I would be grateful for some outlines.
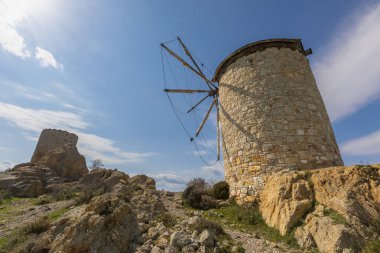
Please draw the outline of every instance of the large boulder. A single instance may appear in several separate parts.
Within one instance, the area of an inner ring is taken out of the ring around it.
[[[90,190],[97,190],[103,188],[103,191],[110,191],[114,185],[115,185],[121,182],[124,183],[128,182],[129,176],[126,174],[117,170],[101,169],[93,169],[80,180],[80,183],[84,185]]]
[[[261,201],[260,208],[261,213],[265,221],[269,226],[277,228],[280,232],[283,235],[287,234],[292,227],[299,222],[299,220],[309,212],[312,207],[314,199],[313,191],[304,173],[289,172],[284,174],[275,174],[268,177],[260,197]]]
[[[25,163],[16,165],[13,169],[8,172],[2,173],[0,175],[0,189],[10,191],[13,196],[20,197],[36,197],[40,195],[45,193],[46,186],[51,185],[49,184],[60,182],[61,180],[57,175],[54,170],[51,169],[42,165],[35,165],[31,163]]]
[[[32,163],[38,163],[39,160],[51,151],[57,148],[60,148],[67,144],[71,145],[76,146],[78,141],[78,136],[72,133],[70,133],[66,131],[55,129],[44,129],[41,133],[35,149],[32,157],[31,160]]]
[[[122,184],[118,184],[114,186],[113,191],[93,198],[87,205],[81,206],[73,210],[50,229],[47,236],[47,241],[51,241],[51,252],[108,252],[112,253],[125,252],[133,252],[132,242],[139,236],[138,225],[136,213],[132,209],[128,201],[128,187]]]
[[[302,171],[281,172],[270,175],[265,178],[265,185],[260,195],[260,211],[265,221],[269,226],[277,228],[282,235],[288,234],[291,228],[299,225],[295,233],[296,238],[300,245],[306,248],[317,247],[320,252],[360,252],[367,241],[380,241],[380,165],[372,166],[344,166]]]
[[[166,212],[165,208],[163,204],[159,193],[155,187],[155,181],[151,178],[146,176],[138,175],[128,179],[128,183],[130,188],[131,196],[131,205],[135,208],[133,209],[139,210],[137,214],[140,223],[150,223],[153,219]]]
[[[88,173],[88,168],[87,170],[86,162],[84,156],[80,154],[75,146],[70,144],[67,144],[59,148],[52,150],[39,159],[36,163],[42,165],[46,166],[50,168],[56,172],[58,176],[65,178],[67,180],[79,180],[84,175]]]
[[[319,170],[311,176],[311,181],[313,182],[316,200],[320,203],[330,208],[335,210],[344,216],[351,223],[365,227],[373,227],[380,234],[380,167],[364,166],[351,166],[349,167],[335,167]]]
[[[305,220],[305,225],[296,229],[295,233],[295,237],[300,245],[305,248],[317,247],[319,251],[323,253],[338,252],[360,252],[360,250],[364,244],[364,240],[359,236],[356,233],[348,224],[340,223],[328,216],[324,215],[324,207],[320,204],[313,213],[309,214]]]
[[[125,173],[115,170],[97,169],[84,176],[79,183],[80,187],[94,192],[99,188],[103,189],[97,192],[87,203],[74,208],[64,215],[51,226],[49,230],[42,235],[31,247],[31,252],[50,252],[54,253],[67,252],[108,252],[112,253],[121,252],[135,252],[136,247],[143,240],[141,234],[146,230],[145,225],[150,223],[165,212],[165,210],[157,191],[154,187],[143,187],[151,185],[154,180],[148,177],[131,179]]]

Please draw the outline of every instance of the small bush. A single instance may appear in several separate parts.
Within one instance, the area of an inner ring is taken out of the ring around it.
[[[362,253],[376,253],[380,252],[380,242],[378,241],[369,241],[365,246],[363,249]]]
[[[50,185],[48,191],[52,198],[56,201],[69,200],[74,198],[78,196],[78,192],[81,191],[81,186],[76,183],[63,183],[65,184]]]
[[[30,234],[34,233],[35,234],[39,234],[46,231],[50,226],[50,221],[47,216],[44,216],[31,223],[27,224],[23,229],[24,233],[26,234]]]
[[[99,169],[103,169],[105,168],[102,160],[100,159],[94,159],[96,160],[91,160],[91,162],[89,168],[91,170]]]
[[[202,189],[197,188],[197,186],[195,185],[188,185],[183,193],[183,198],[184,202],[194,208],[200,208],[200,206],[202,198]]]
[[[240,207],[237,212],[237,218],[239,222],[245,223],[251,225],[263,224],[264,222],[264,221],[260,213],[258,208],[242,207]]]
[[[203,188],[199,188],[199,185],[189,185],[185,190],[183,193],[183,199],[185,204],[196,209],[208,210],[209,209],[218,207],[218,202],[212,197],[208,195],[210,193]]]
[[[206,191],[210,189],[211,187],[209,183],[208,184],[204,178],[194,178],[190,180],[187,184],[187,186],[194,186],[199,189],[203,191]]]
[[[196,223],[190,227],[194,230],[199,230],[197,231],[201,232],[207,229],[214,233],[217,236],[221,236],[226,234],[222,227],[217,223],[206,219],[204,218],[199,218]]]
[[[221,181],[213,185],[212,190],[213,197],[217,199],[228,199],[229,197],[229,187],[228,183],[224,181]]]
[[[12,197],[10,192],[2,190],[0,190],[0,203],[1,205],[4,201],[5,202],[9,201]]]
[[[216,200],[212,197],[208,195],[201,195],[200,209],[204,210],[208,210],[214,208],[219,208],[219,204],[217,200]]]
[[[163,222],[164,226],[168,228],[171,228],[175,226],[177,222],[176,218],[172,215],[168,213],[164,213],[163,215],[159,217],[159,221]]]
[[[344,225],[348,223],[346,219],[339,213],[333,209],[329,208],[325,208],[323,211],[323,215],[331,218],[335,224],[342,224]]]
[[[44,197],[37,198],[35,201],[33,201],[34,206],[35,205],[45,205],[51,203],[53,201],[51,197],[44,196]]]
[[[90,201],[94,196],[94,195],[91,191],[87,190],[84,191],[79,194],[80,195],[76,197],[74,202],[75,206],[79,206],[80,205],[89,203]]]

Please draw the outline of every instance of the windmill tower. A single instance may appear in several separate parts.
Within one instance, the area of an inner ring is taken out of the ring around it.
[[[311,169],[339,165],[343,164],[341,157],[324,103],[320,94],[306,56],[311,54],[311,49],[304,50],[300,39],[272,39],[254,42],[238,49],[220,63],[211,82],[205,77],[205,81],[211,85],[209,95],[216,101],[211,105],[217,108],[218,121],[221,125],[225,176],[225,180],[230,184],[230,197],[236,197],[239,202],[251,202],[253,198],[262,188],[264,176],[277,171]]]

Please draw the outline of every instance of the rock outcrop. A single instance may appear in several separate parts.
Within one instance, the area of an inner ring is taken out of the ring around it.
[[[51,242],[51,252],[108,252],[112,253],[125,252],[133,252],[132,243],[138,236],[138,225],[136,213],[132,209],[129,203],[129,193],[128,188],[123,182],[115,185],[112,191],[93,198],[87,205],[81,206],[73,210],[53,226],[48,233],[47,238],[47,242]]]
[[[297,226],[295,236],[300,245],[307,248],[316,247],[322,252],[359,252],[368,240],[380,240],[380,166],[357,166],[345,167],[341,166],[307,171],[295,171],[272,174],[265,179],[265,186],[260,196],[260,210],[265,221],[269,226],[277,228],[283,235],[287,234],[292,228]]]
[[[44,129],[41,133],[33,155],[31,159],[31,163],[43,165],[52,169],[56,172],[58,176],[65,178],[67,180],[77,180],[79,179],[88,172],[85,159],[78,151],[76,147],[78,140],[78,136],[72,133],[60,130],[52,129]]]
[[[0,189],[8,191],[14,196],[21,197],[36,197],[46,192],[46,187],[53,183],[65,181],[73,181],[78,180],[88,173],[84,156],[79,153],[75,145],[78,139],[76,135],[64,131],[48,129],[42,131],[41,135],[32,159],[32,162],[24,163],[17,165],[9,171],[0,173]]]
[[[152,178],[138,176],[130,178],[125,173],[115,170],[98,169],[91,172],[80,181],[84,188],[91,192],[93,192],[97,185],[101,190],[95,194],[100,194],[91,198],[88,203],[74,208],[53,224],[51,227],[33,247],[31,252],[39,252],[43,249],[53,253],[58,252],[108,252],[112,253],[125,252],[135,252],[136,245],[141,241],[140,236],[149,224],[165,211],[164,207],[155,188],[155,182]],[[148,189],[143,185],[151,185]]]
[[[277,228],[280,232],[283,235],[287,234],[292,227],[298,223],[300,219],[308,213],[312,207],[314,200],[313,191],[304,174],[300,174],[295,172],[289,172],[268,178],[262,193],[261,198],[260,210],[264,219],[269,226]]]
[[[65,131],[54,129],[44,129],[41,133],[39,139],[32,157],[31,160],[32,163],[36,163],[44,156],[53,150],[68,145],[76,146],[78,141],[78,136],[72,133]]]
[[[87,170],[86,162],[84,156],[80,154],[75,146],[68,144],[58,148],[52,150],[39,159],[36,163],[37,164],[43,165],[48,167],[55,171],[57,175],[70,181],[73,180],[78,180],[84,175],[88,173],[88,168]]]
[[[36,197],[44,193],[47,185],[54,183],[60,182],[63,180],[58,177],[54,170],[42,165],[36,165],[29,163],[23,163],[15,166],[11,171],[4,173],[0,173],[0,189],[6,190],[10,192],[13,196],[20,197]]]
[[[360,252],[360,250],[364,245],[364,240],[359,236],[356,233],[349,225],[335,220],[331,217],[326,215],[326,208],[320,204],[314,212],[308,215],[305,220],[305,225],[296,229],[295,236],[300,246],[307,248],[316,247],[321,252]]]

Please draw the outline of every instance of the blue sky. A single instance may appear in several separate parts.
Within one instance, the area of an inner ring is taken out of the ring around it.
[[[156,178],[159,188],[179,190],[189,178],[200,176],[216,180],[223,178],[223,169],[220,163],[210,166],[204,164],[178,122],[162,89],[164,84],[159,43],[171,40],[179,35],[194,54],[202,60],[210,77],[218,65],[229,53],[246,44],[258,40],[278,37],[301,38],[306,48],[311,47],[314,52],[309,59],[328,110],[343,157],[346,164],[380,163],[380,2],[351,0],[331,1],[154,1],[79,0],[75,1],[51,0],[0,0],[0,170],[30,159],[40,131],[45,128],[57,128],[72,131],[79,135],[79,149],[88,160],[101,158],[107,167],[118,168],[130,174],[147,174]],[[215,159],[215,139],[211,131],[198,142],[199,151],[208,163]],[[193,88],[202,85],[200,80],[174,65],[177,81],[181,84],[187,77]],[[209,128],[214,128],[213,123],[209,122]]]

